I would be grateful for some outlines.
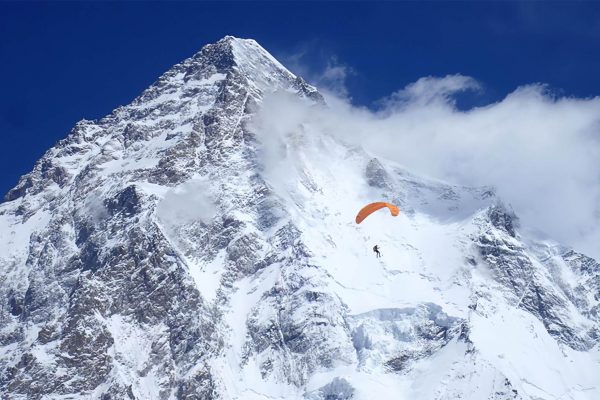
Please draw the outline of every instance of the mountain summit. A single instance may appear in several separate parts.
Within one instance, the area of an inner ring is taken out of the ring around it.
[[[281,137],[268,136],[253,120],[268,100],[280,92],[312,107],[325,107],[325,101],[316,89],[286,69],[255,41],[226,37],[170,69],[130,104],[97,121],[81,121],[34,166],[6,196],[0,212],[0,397],[10,399],[340,399],[600,399],[600,265],[594,260],[555,243],[528,237],[519,231],[517,216],[488,188],[461,187],[418,177],[397,165],[337,139],[306,122]],[[384,213],[373,214],[358,227],[353,218],[364,203],[382,200],[398,205],[402,213],[392,220]],[[378,260],[370,249],[378,243],[384,255]]]

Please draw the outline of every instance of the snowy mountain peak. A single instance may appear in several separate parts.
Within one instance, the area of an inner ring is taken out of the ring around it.
[[[73,167],[78,171],[87,164],[83,162],[75,162],[72,156],[78,154],[76,160],[87,159],[92,153],[85,151],[102,143],[101,155],[95,156],[94,160],[104,160],[107,153],[119,154],[119,148],[130,148],[134,142],[146,142],[154,134],[172,129],[168,136],[181,138],[195,130],[201,130],[217,122],[210,119],[220,107],[226,107],[228,113],[237,113],[241,116],[250,112],[262,99],[267,92],[287,91],[320,103],[325,101],[316,89],[291,73],[254,40],[236,38],[228,36],[215,43],[204,46],[198,53],[171,68],[129,105],[117,108],[109,115],[97,121],[80,121],[66,138],[50,149],[36,165],[33,171],[21,178],[17,186],[6,194],[5,200],[10,201],[29,193],[38,193],[46,186],[56,184],[63,188],[70,177],[74,177],[78,172],[70,171]],[[177,144],[178,140],[171,140],[169,144]]]
[[[294,77],[286,68],[265,49],[253,39],[242,39],[231,36],[226,36],[214,44],[205,46],[200,53],[205,54],[210,51],[225,54],[231,54],[235,65],[242,68],[250,66],[248,64],[260,65],[264,67],[270,64],[274,67]]]
[[[226,37],[170,69],[130,104],[97,121],[81,121],[25,175],[0,206],[0,398],[15,399],[287,399],[318,400],[415,398],[440,400],[599,399],[600,263],[550,241],[539,241],[519,231],[517,216],[487,188],[462,187],[416,176],[392,162],[341,142],[311,123],[300,123],[280,135],[263,132],[269,121],[256,122],[257,114],[266,109],[268,93],[284,91],[317,108],[324,102],[318,91],[291,73],[253,40]],[[358,225],[353,222],[358,209],[374,200],[392,201],[402,209],[399,217],[377,212]],[[375,258],[370,249],[378,243],[383,258]]]
[[[302,78],[297,77],[289,71],[268,52],[255,41],[250,39],[239,39],[231,36],[227,36],[213,44],[208,44],[192,57],[173,67],[160,78],[157,83],[148,89],[144,94],[167,90],[171,87],[192,86],[207,82],[212,83],[222,80],[230,80],[250,90],[253,96],[260,98],[265,91],[284,90],[293,89],[302,91],[308,97],[312,96],[317,100],[321,100],[316,89],[306,84]],[[139,101],[145,101],[146,97],[142,96]]]

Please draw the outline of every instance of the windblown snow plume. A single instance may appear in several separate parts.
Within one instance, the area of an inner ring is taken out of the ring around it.
[[[163,199],[158,205],[157,216],[166,224],[175,224],[179,225],[192,223],[196,221],[204,222],[209,221],[215,216],[216,210],[213,199],[211,197],[209,184],[200,180],[190,180],[166,192]]]
[[[81,121],[24,176],[0,206],[0,398],[12,399],[282,399],[329,400],[355,399],[588,400],[600,398],[600,263],[568,245],[584,248],[593,235],[598,191],[596,156],[597,100],[550,99],[539,87],[522,88],[495,105],[463,112],[452,105],[454,92],[482,88],[468,77],[426,78],[389,97],[380,113],[357,109],[334,97],[323,97],[318,90],[287,70],[255,41],[226,37],[170,69],[130,104],[97,121]],[[401,208],[399,217],[378,211],[357,226],[353,218],[364,203],[387,200]],[[378,243],[383,257],[376,259],[371,249]]]

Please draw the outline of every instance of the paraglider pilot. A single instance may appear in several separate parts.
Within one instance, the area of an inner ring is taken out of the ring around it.
[[[373,250],[376,254],[377,259],[378,258],[381,257],[381,254],[379,250],[379,246],[377,245],[376,244],[373,248]]]

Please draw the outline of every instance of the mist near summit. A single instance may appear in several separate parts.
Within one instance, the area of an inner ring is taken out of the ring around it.
[[[396,162],[416,173],[466,186],[492,186],[505,203],[512,207],[520,219],[521,228],[541,238],[555,240],[569,245],[600,260],[600,105],[600,97],[582,98],[558,96],[543,84],[533,84],[517,88],[498,102],[465,110],[459,109],[456,104],[456,96],[467,91],[483,91],[484,86],[473,78],[459,74],[442,77],[424,77],[379,101],[376,110],[352,105],[347,89],[342,84],[347,74],[344,66],[329,65],[320,76],[309,80],[315,83],[326,98],[326,106],[314,106],[285,93],[275,93],[266,97],[253,123],[262,129],[261,140],[274,150],[265,152],[266,165],[281,167],[284,154],[271,145],[286,143],[291,132],[310,125],[310,130],[332,135],[350,144],[359,145],[374,155]]]

